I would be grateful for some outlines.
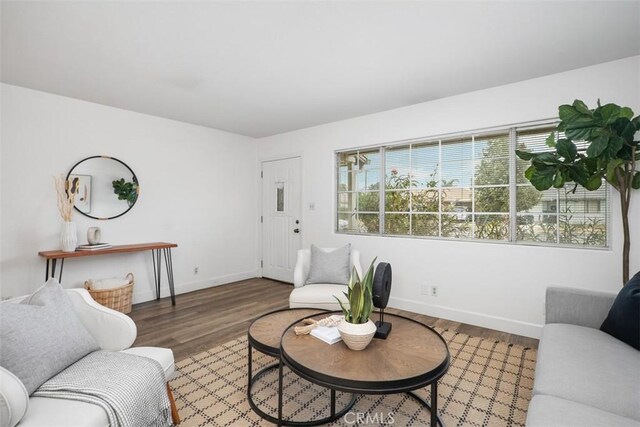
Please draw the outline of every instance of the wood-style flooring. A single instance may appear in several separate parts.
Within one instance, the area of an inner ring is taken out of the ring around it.
[[[236,338],[246,333],[251,322],[262,314],[278,309],[288,307],[288,297],[292,289],[292,285],[268,279],[256,278],[179,295],[176,298],[176,306],[171,306],[170,297],[134,305],[130,315],[137,325],[138,335],[134,345],[139,346],[156,346],[172,348],[176,362]],[[437,318],[396,309],[388,309],[388,312],[400,314],[420,321],[430,326],[435,326],[474,336],[494,339],[528,347],[537,348],[538,340],[534,339]]]

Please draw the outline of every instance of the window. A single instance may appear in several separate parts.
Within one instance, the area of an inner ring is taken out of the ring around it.
[[[338,218],[338,230],[345,232],[370,233],[378,233],[380,217],[379,210],[380,168],[380,156],[379,149],[366,151],[358,151],[338,154],[338,190],[337,194]]]
[[[534,128],[509,128],[488,133],[472,133],[451,138],[427,139],[408,144],[400,144],[337,153],[337,232],[345,233],[530,243],[535,244],[574,245],[603,247],[607,245],[608,191],[606,184],[593,193],[569,184],[563,188],[540,192],[533,188],[523,175],[529,163],[516,158],[515,148],[536,151],[548,150],[545,140],[554,127],[546,126]]]
[[[537,242],[566,245],[582,245],[603,247],[607,245],[607,224],[608,188],[605,184],[595,191],[588,191],[579,186],[574,190],[575,184],[568,184],[562,189],[550,189],[540,193],[522,176],[529,163],[518,159],[517,172],[518,179],[517,190],[517,240],[528,242]],[[545,141],[551,129],[534,129],[517,132],[517,144],[519,148],[534,152],[548,151]],[[577,144],[579,150],[586,150],[585,145]]]

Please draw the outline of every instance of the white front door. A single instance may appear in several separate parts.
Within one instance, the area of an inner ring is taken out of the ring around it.
[[[292,283],[297,253],[301,246],[301,188],[300,184],[301,164],[300,157],[280,160],[262,162],[262,276],[286,282]]]

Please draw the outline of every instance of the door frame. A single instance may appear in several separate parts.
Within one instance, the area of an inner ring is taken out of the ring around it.
[[[258,240],[257,241],[258,247],[256,263],[257,267],[258,277],[263,277],[263,269],[262,265],[263,255],[263,225],[261,218],[263,211],[263,184],[262,179],[263,163],[298,158],[300,159],[300,212],[301,230],[300,235],[301,243],[301,247],[304,247],[305,230],[304,226],[305,222],[305,215],[303,198],[304,190],[304,180],[302,171],[304,170],[304,158],[302,152],[294,152],[289,154],[270,156],[263,156],[258,158],[258,172],[257,177],[259,189],[258,206],[258,215],[256,216]]]

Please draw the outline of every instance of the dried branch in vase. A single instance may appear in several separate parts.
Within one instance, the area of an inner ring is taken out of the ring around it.
[[[78,183],[78,178],[74,178],[70,180],[65,180],[62,174],[58,176],[54,176],[54,184],[57,196],[57,203],[58,209],[62,218],[65,222],[71,221],[75,202],[75,197],[79,190]]]

